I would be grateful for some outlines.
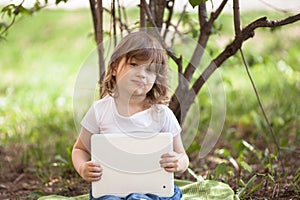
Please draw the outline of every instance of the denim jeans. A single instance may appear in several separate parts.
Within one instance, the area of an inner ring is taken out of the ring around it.
[[[165,197],[163,198],[153,194],[142,194],[134,193],[130,194],[123,198],[118,197],[113,195],[107,195],[96,198],[95,199],[92,195],[92,191],[90,189],[90,200],[180,200],[182,196],[182,193],[180,189],[175,185],[174,186],[174,195],[171,197]]]

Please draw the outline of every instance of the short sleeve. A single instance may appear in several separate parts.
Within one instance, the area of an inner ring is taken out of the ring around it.
[[[95,106],[95,102],[89,109],[84,117],[81,122],[82,127],[83,127],[93,134],[101,133],[100,132],[100,131],[98,123],[96,111]]]
[[[166,106],[164,106],[165,114],[165,119],[162,130],[160,131],[164,132],[168,132],[172,133],[173,137],[177,135],[178,134],[180,134],[182,130],[173,112]]]

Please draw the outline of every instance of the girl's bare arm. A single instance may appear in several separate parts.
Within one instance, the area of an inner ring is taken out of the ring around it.
[[[166,171],[171,172],[184,172],[187,168],[189,164],[189,159],[184,149],[184,146],[183,146],[180,134],[177,134],[173,139],[173,147],[174,151],[169,153],[163,154],[161,157],[161,162],[160,160],[161,167],[163,167]]]
[[[84,180],[89,181],[96,181],[101,179],[102,173],[102,169],[100,165],[94,162],[90,161],[90,153],[91,145],[90,141],[91,137],[92,134],[84,128],[82,128],[80,134],[75,143],[72,152],[72,159],[74,167],[79,174]]]

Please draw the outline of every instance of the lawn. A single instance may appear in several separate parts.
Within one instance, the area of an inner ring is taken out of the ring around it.
[[[51,194],[76,195],[87,193],[87,184],[82,181],[73,170],[70,155],[72,146],[78,134],[73,117],[73,93],[76,80],[79,71],[95,48],[91,16],[88,10],[65,11],[61,10],[44,10],[32,16],[21,18],[10,31],[5,41],[0,41],[0,154],[3,158],[0,162],[0,197],[9,198],[17,196],[21,198],[34,199],[41,195]],[[299,98],[300,88],[300,47],[299,43],[300,35],[299,23],[282,28],[273,30],[258,30],[254,38],[247,41],[243,47],[245,55],[262,101],[281,147],[281,155],[276,154],[274,142],[268,130],[239,54],[226,61],[219,70],[226,97],[226,117],[221,136],[211,152],[204,158],[199,159],[199,152],[206,129],[210,120],[211,106],[210,92],[208,87],[204,87],[198,97],[201,110],[201,127],[195,129],[197,136],[187,150],[191,160],[190,167],[193,173],[186,172],[176,177],[194,180],[193,172],[208,179],[214,179],[226,182],[243,198],[269,198],[273,196],[295,198],[300,196],[299,144],[300,104]],[[216,33],[209,44],[208,54],[213,57],[220,52],[230,38],[230,16],[225,13],[219,21],[224,27],[224,34]],[[261,13],[247,13],[242,16],[244,21],[251,19],[253,15],[260,17]]]

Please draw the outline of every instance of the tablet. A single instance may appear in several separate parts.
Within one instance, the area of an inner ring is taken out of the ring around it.
[[[160,167],[159,161],[162,154],[173,151],[173,138],[171,133],[131,134],[131,135],[120,133],[110,134],[94,134],[91,138],[91,154],[92,160],[100,164],[103,169],[103,174],[100,181],[92,182],[92,195],[96,198],[105,195],[115,195],[120,197],[124,197],[132,193],[139,193],[144,194],[148,193],[155,194],[161,197],[169,197],[173,196],[174,190],[174,174],[166,171]]]

